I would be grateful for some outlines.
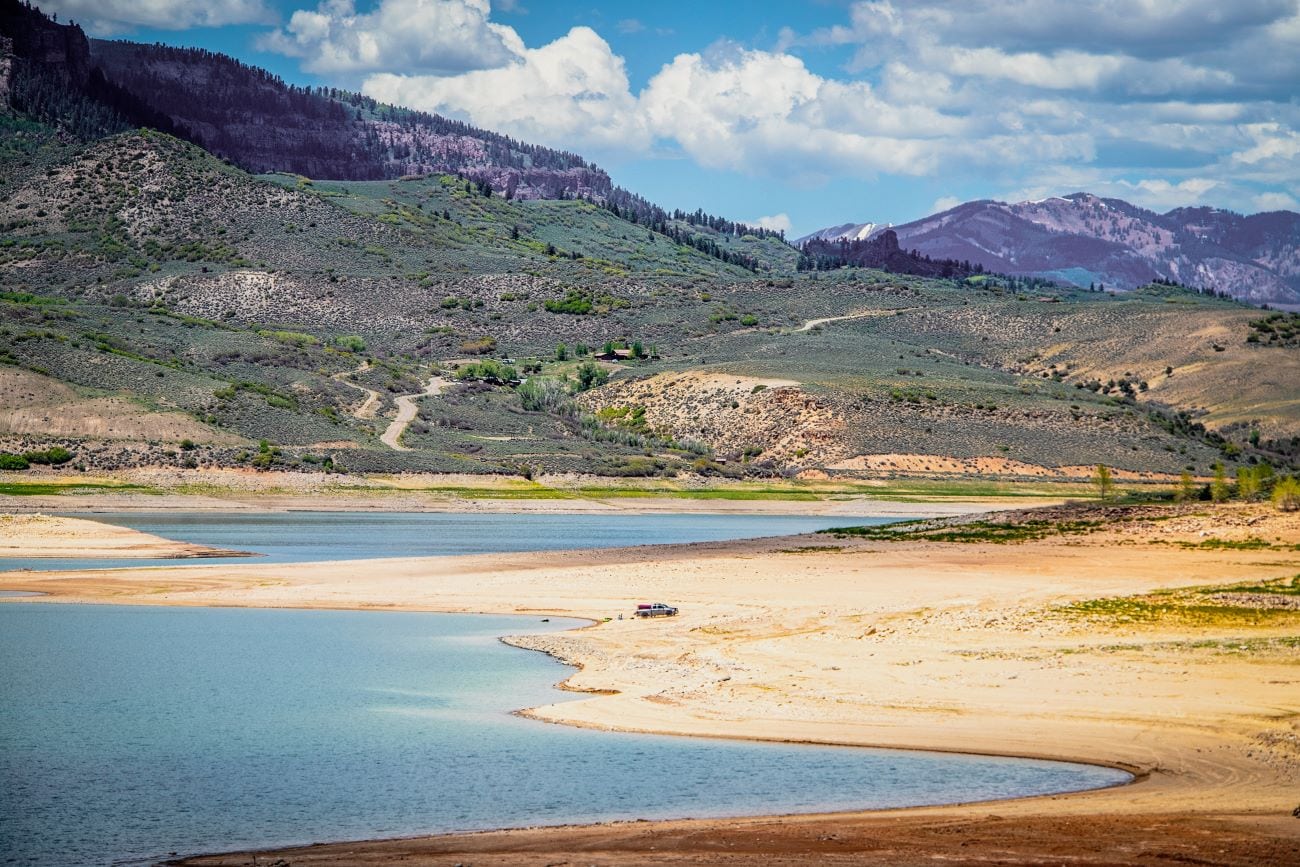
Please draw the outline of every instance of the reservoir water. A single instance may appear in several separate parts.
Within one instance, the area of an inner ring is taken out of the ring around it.
[[[0,606],[0,853],[12,865],[90,865],[149,862],[171,854],[316,841],[593,820],[753,814],[926,804],[1075,790],[1121,783],[1128,775],[1106,768],[1026,760],[636,735],[574,729],[518,718],[510,710],[573,698],[551,687],[569,670],[543,655],[501,645],[499,635],[575,624],[533,618],[360,612],[58,605],[13,601]]]
[[[150,863],[174,853],[578,821],[755,814],[916,805],[1077,790],[1124,782],[1123,772],[1088,766],[1012,759],[662,737],[574,729],[522,719],[511,711],[574,698],[552,687],[569,671],[547,656],[502,645],[499,635],[578,626],[560,619],[370,612],[50,605],[15,598],[0,602],[0,860],[11,865],[89,865]],[[784,535],[870,519],[739,515],[557,515],[337,513],[216,514],[124,513],[92,516],[175,539],[258,553],[272,562],[600,547]],[[133,560],[7,560],[0,569],[133,565]]]
[[[259,562],[292,562],[415,556],[433,556],[699,542],[805,533],[837,526],[887,523],[892,519],[831,516],[679,514],[513,514],[325,512],[238,513],[126,512],[77,515],[178,540],[221,548],[259,553]],[[22,568],[45,570],[211,563],[210,559],[171,560],[0,558],[0,571]]]

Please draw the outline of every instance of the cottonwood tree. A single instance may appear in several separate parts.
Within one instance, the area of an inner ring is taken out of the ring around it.
[[[1105,464],[1098,464],[1094,475],[1093,482],[1097,486],[1100,497],[1103,501],[1109,499],[1113,492],[1114,486],[1110,469]]]
[[[1227,501],[1229,497],[1230,491],[1225,468],[1222,462],[1216,462],[1213,467],[1214,471],[1214,476],[1211,485],[1211,499],[1216,503],[1222,503]]]
[[[1274,487],[1272,498],[1275,505],[1282,512],[1300,511],[1300,480],[1291,477],[1279,480]]]

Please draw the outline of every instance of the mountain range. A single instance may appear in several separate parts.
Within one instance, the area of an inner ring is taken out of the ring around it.
[[[891,227],[876,223],[846,224],[817,231],[796,242],[869,239],[892,227],[901,246],[934,258],[968,261],[993,272],[1047,278],[1079,286],[1130,290],[1159,279],[1220,292],[1257,304],[1300,305],[1300,215],[1286,210],[1246,216],[1208,207],[1180,208],[1161,214],[1119,200],[1081,193],[1013,204],[990,200],[972,201],[906,224]]]

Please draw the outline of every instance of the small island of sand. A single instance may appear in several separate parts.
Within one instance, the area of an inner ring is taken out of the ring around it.
[[[38,514],[0,514],[0,558],[70,558],[85,559],[108,558],[163,559],[250,556],[245,552],[233,551],[171,540],[132,529],[86,519]]]

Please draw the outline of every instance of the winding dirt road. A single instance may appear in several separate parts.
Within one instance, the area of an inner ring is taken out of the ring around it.
[[[332,375],[333,379],[347,386],[362,392],[367,396],[361,405],[350,412],[354,418],[365,420],[374,418],[381,403],[380,393],[351,381],[347,377],[368,371],[372,365],[367,361],[354,370],[342,372]]]
[[[415,418],[418,412],[417,398],[436,395],[451,383],[447,380],[436,376],[431,378],[423,391],[417,393],[402,395],[395,398],[398,409],[397,415],[380,438],[384,444],[395,450],[406,451],[410,449],[401,444],[401,438],[410,422]]]
[[[844,315],[809,320],[795,330],[796,333],[809,331],[815,328],[832,322],[893,315],[898,311],[894,309],[880,309],[876,310],[862,311]]]

